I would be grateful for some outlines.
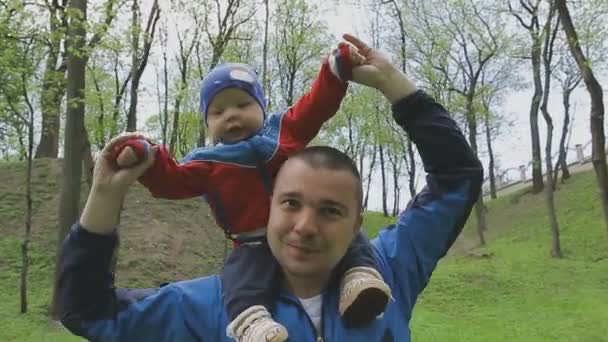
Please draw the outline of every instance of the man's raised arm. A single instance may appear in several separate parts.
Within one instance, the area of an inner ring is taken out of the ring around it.
[[[365,63],[353,69],[353,81],[378,89],[391,102],[395,121],[403,128],[417,147],[428,175],[426,187],[410,203],[408,207],[400,216],[396,224],[381,232],[378,238],[373,241],[377,251],[383,275],[393,289],[397,301],[405,304],[404,313],[410,315],[417,298],[428,282],[440,258],[444,256],[462,229],[480,192],[483,175],[482,166],[455,122],[444,108],[426,93],[417,90],[408,77],[395,67],[386,56],[351,35],[345,35],[344,39],[356,46],[360,54],[365,57]]]
[[[410,203],[407,208],[399,217],[397,223],[381,233],[375,243],[388,269],[392,271],[395,282],[399,284],[400,294],[411,312],[417,298],[427,284],[440,258],[444,256],[461,231],[480,192],[483,175],[482,166],[455,122],[444,108],[429,95],[421,91],[417,91],[393,104],[393,115],[396,121],[408,134],[417,147],[427,173],[427,185]]]

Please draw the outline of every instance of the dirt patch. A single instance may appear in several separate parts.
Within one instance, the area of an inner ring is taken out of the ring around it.
[[[117,280],[123,285],[155,286],[162,282],[191,278],[217,272],[223,263],[225,248],[223,233],[215,224],[210,214],[208,206],[199,199],[176,201],[159,200],[151,197],[145,188],[137,184],[130,191],[126,199],[121,221],[120,234],[119,262],[117,269]],[[59,208],[61,177],[61,160],[41,159],[34,162],[32,182],[34,199],[32,225],[32,239],[35,247],[43,248],[51,255],[55,256],[58,239]],[[0,233],[22,237],[26,205],[25,198],[25,177],[26,163],[0,164]],[[89,186],[83,181],[81,199],[83,205],[88,195]]]

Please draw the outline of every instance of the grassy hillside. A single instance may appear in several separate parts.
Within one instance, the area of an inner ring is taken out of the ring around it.
[[[557,260],[550,257],[550,237],[542,195],[532,195],[521,192],[488,203],[488,247],[477,248],[473,221],[469,223],[447,259],[441,262],[415,311],[412,325],[414,341],[608,341],[608,264],[608,233],[602,223],[593,174],[588,172],[576,176],[556,194],[565,259]],[[79,341],[63,331],[60,326],[45,319],[50,297],[52,268],[55,252],[59,190],[58,163],[50,160],[36,161],[35,177],[34,239],[32,245],[32,263],[29,280],[30,313],[19,315],[19,269],[21,264],[19,244],[22,238],[24,205],[23,190],[24,164],[0,164],[0,341]],[[129,195],[123,217],[120,257],[117,275],[119,286],[150,286],[166,280],[184,279],[216,271],[221,264],[224,251],[222,234],[213,224],[207,209],[197,200],[174,202],[151,199],[142,188],[136,187]],[[376,229],[392,221],[376,213],[368,213],[364,224],[372,236]]]
[[[20,244],[24,229],[25,198],[24,193],[25,165],[21,163],[0,163],[0,341],[71,341],[61,326],[47,321],[46,314],[50,300],[54,260],[56,251],[60,186],[60,164],[53,160],[36,160],[33,179],[34,201],[33,237],[31,247],[31,263],[29,281],[29,304],[30,312],[26,315],[19,315],[19,282],[21,262]],[[125,202],[125,209],[122,216],[121,244],[117,274],[118,286],[154,286],[169,280],[187,279],[203,274],[215,273],[223,263],[224,249],[224,235],[215,225],[206,206],[202,205],[200,200],[168,201],[151,198],[143,187],[137,186],[130,191]],[[82,203],[87,198],[88,186],[83,182]]]

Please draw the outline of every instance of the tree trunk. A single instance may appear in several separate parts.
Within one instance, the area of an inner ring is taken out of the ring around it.
[[[562,254],[559,235],[559,227],[555,208],[553,183],[552,156],[552,144],[553,122],[547,107],[549,101],[551,76],[551,63],[553,52],[553,47],[558,27],[557,22],[553,30],[553,34],[551,34],[552,27],[551,27],[555,12],[555,9],[551,3],[549,15],[544,28],[544,34],[543,63],[545,71],[544,78],[544,86],[542,103],[540,108],[547,127],[547,133],[545,151],[545,160],[547,180],[547,185],[544,190],[552,236],[552,246],[551,255],[557,258],[561,258]]]
[[[554,197],[554,192],[552,186],[546,186],[544,190],[547,205],[552,237],[552,247],[551,254],[553,257],[560,258],[563,256],[561,251],[559,227],[555,208]],[[546,166],[547,184],[553,184],[551,153],[552,134],[553,128],[552,120],[545,108],[543,111],[543,115],[547,125],[547,136],[545,152],[546,154]]]
[[[590,124],[592,140],[592,160],[597,179],[601,203],[604,215],[606,227],[608,230],[608,169],[606,163],[605,144],[603,91],[601,86],[595,77],[590,65],[579,44],[578,37],[575,29],[565,0],[556,0],[556,4],[564,31],[566,35],[570,50],[579,67],[591,99]]]
[[[167,55],[166,50],[163,50],[163,76],[164,88],[163,111],[164,114],[161,123],[162,135],[162,139],[163,145],[167,145],[167,139],[168,117],[169,113],[168,112],[168,104],[169,100],[168,95],[168,78],[167,59]]]
[[[65,34],[62,30],[63,22],[58,22],[58,20],[64,20],[56,17],[58,10],[56,1],[51,9],[49,7],[50,29],[50,41],[49,52],[46,63],[44,72],[40,99],[41,103],[42,123],[40,139],[36,153],[35,158],[57,158],[58,154],[60,124],[61,102],[66,91],[65,86],[65,75],[66,67],[61,52],[61,41]]]
[[[383,213],[385,217],[389,216],[388,212],[387,199],[386,177],[385,171],[384,156],[384,150],[382,144],[379,144],[379,152],[381,169],[382,189],[382,203]]]
[[[400,208],[399,207],[400,196],[399,177],[399,172],[398,157],[396,154],[393,159],[392,165],[393,167],[393,183],[394,189],[393,198],[393,205],[392,214],[393,216],[397,216],[399,212]]]
[[[559,153],[558,160],[556,164],[553,176],[553,188],[555,189],[557,184],[558,174],[561,168],[562,176],[562,182],[566,179],[570,178],[570,174],[568,168],[567,161],[566,163],[567,153],[566,140],[568,133],[570,122],[570,96],[572,90],[564,89],[562,93],[562,97],[564,108],[564,119],[563,123],[562,132],[559,144]]]
[[[293,105],[294,95],[294,87],[297,69],[296,71],[295,66],[291,66],[292,69],[289,75],[288,84],[288,88],[286,102],[287,107],[291,107]]]
[[[375,144],[372,149],[372,160],[371,160],[368,174],[367,179],[367,184],[365,196],[364,201],[364,208],[367,209],[368,207],[368,203],[370,188],[372,180],[373,171],[375,164],[376,161],[377,147]]]
[[[541,152],[538,122],[538,113],[543,94],[542,90],[541,71],[541,42],[537,34],[532,34],[533,45],[532,48],[532,61],[534,85],[534,93],[532,99],[531,107],[529,116],[531,132],[532,152],[532,192],[535,193],[542,191],[544,185],[543,181],[541,161]]]
[[[199,137],[197,143],[197,147],[204,147],[206,144],[206,126],[205,117],[202,113],[200,116],[199,123]]]
[[[93,70],[89,69],[94,86],[97,93],[97,97],[99,109],[99,114],[97,117],[97,125],[94,133],[95,139],[95,143],[100,150],[105,146],[105,111],[104,100],[102,97],[102,91],[98,81]]]
[[[488,167],[490,183],[490,192],[492,200],[497,198],[496,180],[495,177],[495,166],[494,155],[492,145],[492,141],[490,129],[489,116],[489,112],[484,117],[486,129],[486,139],[489,157],[489,165]],[[490,108],[485,108],[488,109]]]
[[[175,155],[177,141],[179,133],[179,120],[180,116],[181,98],[182,89],[186,86],[182,83],[180,91],[176,98],[174,108],[173,126],[172,128],[170,141],[169,148],[171,155]]]
[[[183,93],[187,87],[187,59],[182,55],[183,66],[184,67],[180,68],[181,72],[181,80],[178,93],[175,100],[173,124],[170,141],[169,148],[170,154],[174,155],[177,148],[178,139],[179,135],[179,123],[181,104]]]
[[[27,294],[27,279],[30,261],[29,258],[29,246],[31,234],[32,210],[32,194],[31,187],[33,150],[34,140],[34,111],[30,108],[29,122],[27,123],[28,129],[28,146],[27,159],[26,182],[26,206],[25,229],[24,239],[21,245],[22,261],[20,291],[20,311],[22,314],[27,312],[28,303]]]
[[[553,126],[552,120],[548,112],[547,107],[549,92],[549,82],[546,77],[545,82],[546,82],[544,94],[545,98],[541,107],[543,116],[547,125],[547,134],[545,152],[547,185],[544,190],[551,230],[552,238],[552,247],[551,254],[553,257],[560,258],[563,256],[561,252],[559,227],[555,207],[553,187],[548,185],[554,184],[552,169],[551,150]]]
[[[269,91],[267,62],[268,62],[268,42],[269,20],[269,12],[270,14],[269,5],[269,0],[264,0],[265,10],[265,26],[264,30],[263,53],[263,64],[262,79],[264,91],[267,96]]]
[[[126,132],[132,132],[136,131],[136,108],[138,97],[137,90],[139,86],[139,81],[137,78],[137,72],[139,61],[139,54],[140,50],[139,45],[140,32],[141,34],[139,0],[132,0],[132,4],[131,8],[132,12],[131,33],[131,72],[130,103],[127,118],[127,123]]]
[[[412,141],[408,139],[408,145],[407,150],[409,162],[408,175],[409,173],[409,189],[411,198],[414,198],[416,194],[416,166],[413,145]]]
[[[140,33],[141,29],[140,24],[140,15],[139,0],[133,0],[132,12],[133,10],[132,23],[133,27],[132,48],[131,86],[130,93],[130,104],[127,119],[127,132],[133,132],[137,130],[137,117],[138,91],[140,80],[147,65],[148,60],[151,47],[155,32],[156,24],[159,18],[160,12],[158,5],[158,0],[155,0],[149,14],[146,27],[143,33],[144,37],[144,42],[143,49],[140,50],[139,45]]]
[[[137,78],[132,80],[131,84],[130,95],[130,103],[128,112],[127,117],[127,123],[126,132],[135,132],[137,129],[137,119],[136,117],[137,113],[138,91],[139,83],[139,79]]]
[[[474,152],[477,157],[478,154],[477,139],[477,124],[475,114],[473,110],[473,92],[476,88],[473,86],[470,93],[468,93],[466,98],[467,100],[466,106],[467,108],[467,117],[466,117],[469,129],[469,141]],[[485,238],[483,233],[486,229],[485,207],[483,201],[483,196],[479,196],[479,197],[475,205],[475,211],[477,222],[477,231],[480,242],[481,245],[485,245]]]
[[[58,239],[60,245],[72,224],[77,221],[79,213],[80,188],[82,173],[82,157],[85,105],[85,75],[86,57],[83,51],[86,35],[86,18],[87,0],[70,0],[70,11],[73,15],[69,26],[68,41],[69,45],[67,59],[67,110],[65,130],[63,176],[63,181],[60,202],[60,223]],[[57,279],[59,268],[55,268],[55,285],[53,297],[52,314],[56,319],[59,312],[57,298]],[[59,254],[58,252],[56,266],[59,266]]]
[[[24,140],[25,136],[23,130],[24,129],[22,125],[17,125],[16,130],[17,130],[19,149],[19,161],[24,161],[27,157],[27,148],[26,144]]]
[[[58,158],[61,104],[65,91],[65,80],[57,80],[57,78],[65,78],[65,70],[57,71],[54,68],[49,70],[48,64],[52,62],[47,62],[47,66],[45,71],[42,89],[41,99],[42,119],[41,135],[35,158]]]
[[[359,171],[359,172],[362,178],[363,172],[363,162],[365,158],[365,142],[359,149],[358,153]]]
[[[349,142],[345,152],[348,155],[354,160],[356,159],[356,150],[354,140],[354,127],[351,113],[345,113],[346,117],[347,117],[348,135],[348,140]]]
[[[91,149],[91,145],[86,128],[83,124],[82,130],[83,128],[83,133],[82,133],[84,141],[82,153],[83,171],[84,169],[85,178],[89,187],[92,187],[93,176],[94,166],[94,162]]]
[[[121,110],[121,106],[122,100],[128,84],[131,79],[131,73],[129,73],[126,79],[120,84],[118,67],[120,62],[117,57],[114,63],[114,71],[115,89],[113,111],[111,128],[110,129],[110,137],[115,137],[118,133],[118,123],[120,115]]]

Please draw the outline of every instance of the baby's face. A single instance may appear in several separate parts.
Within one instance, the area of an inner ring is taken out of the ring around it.
[[[234,142],[248,138],[261,128],[263,124],[263,110],[257,101],[245,91],[237,88],[228,88],[219,92],[212,100],[208,108],[207,123],[209,128],[209,132],[212,138],[217,141]]]

